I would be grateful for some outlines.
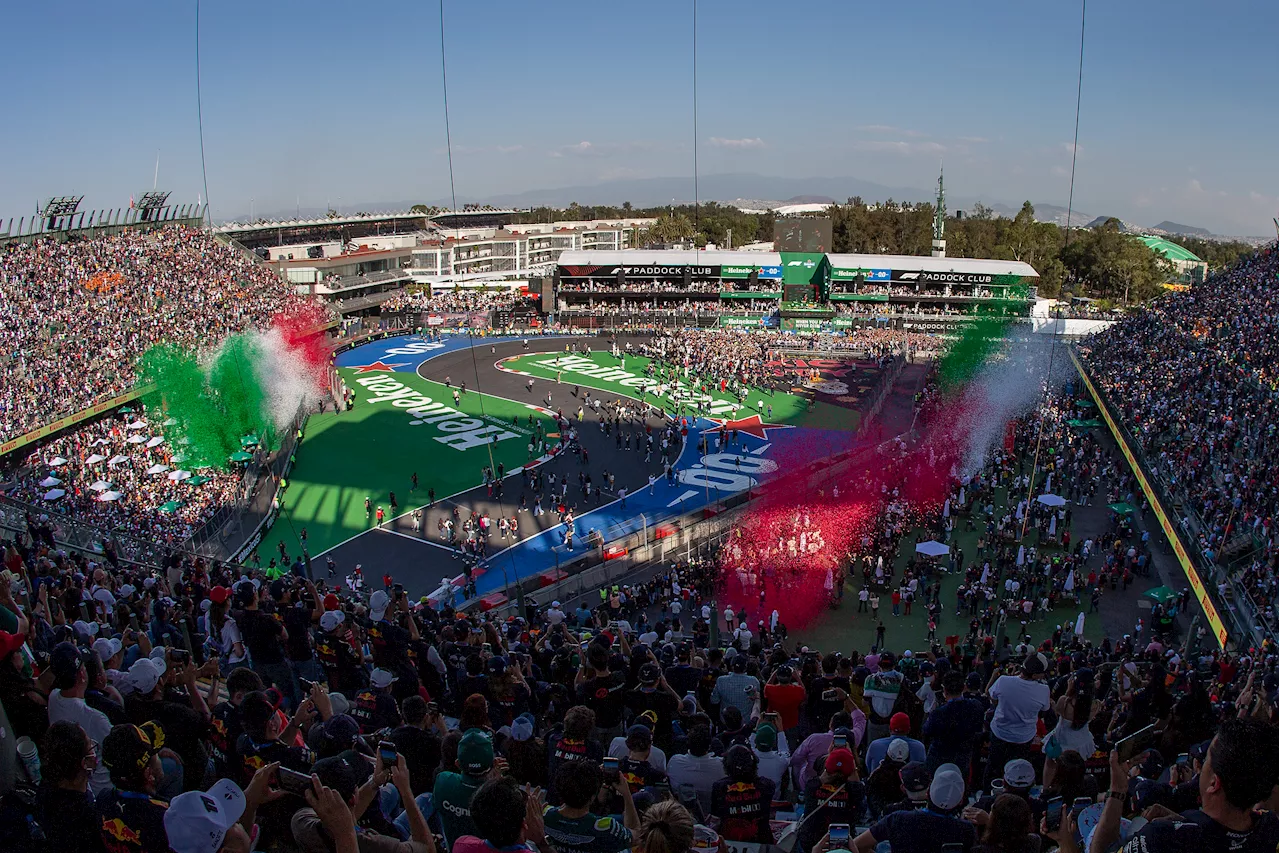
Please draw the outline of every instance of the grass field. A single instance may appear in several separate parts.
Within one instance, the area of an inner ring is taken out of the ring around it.
[[[311,416],[283,497],[281,516],[259,547],[263,563],[278,555],[277,542],[283,540],[290,557],[298,553],[298,538],[305,526],[308,550],[313,557],[374,525],[374,519],[365,515],[364,498],[385,509],[390,519],[389,492],[395,491],[400,515],[426,503],[429,488],[439,499],[481,484],[484,466],[502,464],[509,473],[528,461],[528,444],[533,431],[529,418],[543,421],[543,432],[555,430],[553,419],[522,404],[469,391],[455,408],[450,389],[409,372],[372,372],[361,375],[356,369],[340,368],[339,373],[356,394],[355,408],[343,413]],[[410,407],[426,408],[431,404],[446,406],[415,414]],[[417,472],[419,488],[411,493],[411,475]],[[497,436],[500,440],[488,445],[487,440]],[[476,439],[466,438],[480,430]]]
[[[675,385],[658,388],[644,377],[651,360],[640,356],[617,358],[606,352],[594,352],[587,355],[548,353],[524,355],[506,361],[501,365],[504,369],[542,379],[590,388],[611,394],[631,396],[664,407],[668,412],[693,413],[695,402],[710,403],[712,417],[732,419],[759,414],[766,422],[815,428],[855,430],[861,418],[857,411],[817,400],[811,411],[808,398],[788,393],[753,390],[741,407],[737,398],[709,382],[705,393],[695,379],[682,380]]]

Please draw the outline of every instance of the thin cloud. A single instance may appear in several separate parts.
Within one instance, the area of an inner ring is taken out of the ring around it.
[[[972,143],[977,144],[989,142],[988,138],[975,136],[964,136],[957,138],[962,142]]]
[[[858,150],[873,152],[880,152],[911,156],[930,154],[935,155],[945,153],[947,149],[944,145],[936,142],[912,142],[900,140],[863,140],[856,143],[854,147]]]
[[[914,130],[900,128],[895,126],[874,124],[862,126],[858,129],[873,133],[889,133],[910,138],[918,138],[928,135],[923,132]]]
[[[1068,154],[1077,154],[1077,155],[1083,151],[1083,145],[1079,145],[1069,142],[1061,143],[1061,148]]]
[[[743,138],[735,139],[731,138],[711,137],[709,141],[710,146],[738,150],[757,149],[765,148],[765,142],[760,138]]]

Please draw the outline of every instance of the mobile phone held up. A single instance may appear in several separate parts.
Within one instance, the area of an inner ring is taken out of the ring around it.
[[[620,774],[620,759],[612,756],[606,756],[602,762],[602,769],[607,782],[612,783],[616,782]]]
[[[850,837],[850,828],[848,824],[838,823],[831,823],[828,828],[828,849],[849,849]]]
[[[312,786],[311,775],[280,767],[277,771],[278,784],[283,791],[301,795]]]
[[[1046,805],[1046,809],[1045,816],[1047,828],[1052,832],[1057,832],[1061,826],[1064,801],[1061,796],[1051,798]]]
[[[378,755],[384,766],[391,769],[397,765],[398,757],[397,749],[394,743],[387,741],[381,741],[378,745]]]
[[[1115,748],[1120,762],[1127,762],[1147,751],[1155,740],[1157,734],[1154,725],[1149,725],[1139,730],[1117,742]]]

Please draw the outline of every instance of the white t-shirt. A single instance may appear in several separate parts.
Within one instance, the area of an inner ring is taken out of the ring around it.
[[[106,715],[99,711],[88,706],[82,698],[64,698],[58,688],[50,692],[48,700],[48,715],[50,724],[65,720],[78,724],[97,748],[101,756],[103,741],[112,727]],[[89,779],[89,786],[95,797],[112,787],[107,766],[101,760]]]
[[[1050,692],[1047,684],[1011,675],[1006,675],[998,678],[989,691],[990,696],[998,702],[991,723],[991,731],[993,735],[1008,743],[1027,743],[1035,736],[1038,714],[1050,707]]]

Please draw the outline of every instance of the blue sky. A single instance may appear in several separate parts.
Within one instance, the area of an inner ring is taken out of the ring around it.
[[[1078,3],[980,2],[976,3],[702,0],[699,4],[699,169],[702,174],[743,172],[790,177],[849,175],[891,186],[928,187],[944,157],[950,195],[1016,204],[1024,199],[1066,205],[1080,15]],[[205,143],[211,201],[217,219],[304,207],[447,198],[438,12],[435,2],[221,2],[203,3],[201,22]],[[692,174],[691,5],[685,2],[446,2],[451,117],[458,193],[470,197],[629,178]],[[1269,234],[1277,205],[1277,4],[1167,1],[1090,4],[1075,207],[1150,224],[1168,218],[1225,233]],[[195,93],[194,2],[72,3],[13,3],[0,33],[0,73],[9,81],[0,144],[9,166],[0,173],[0,216],[29,215],[39,197],[82,191],[86,207],[113,206],[150,187],[158,148],[161,186],[188,202],[202,192]]]

